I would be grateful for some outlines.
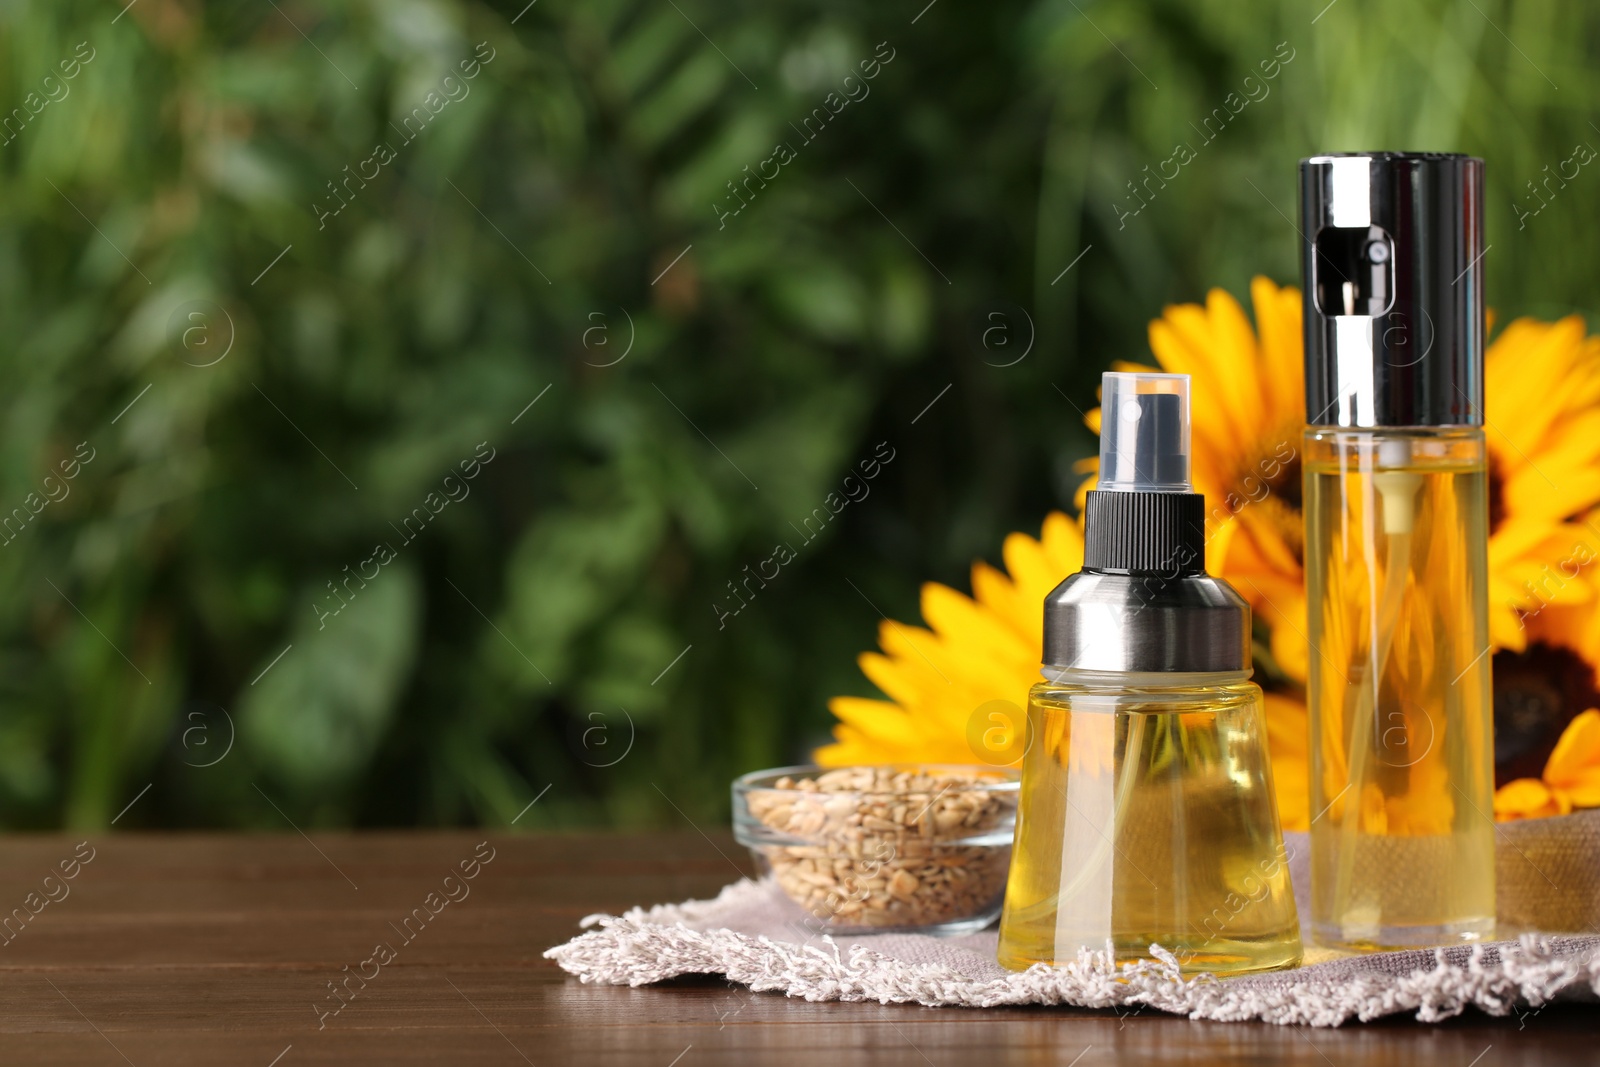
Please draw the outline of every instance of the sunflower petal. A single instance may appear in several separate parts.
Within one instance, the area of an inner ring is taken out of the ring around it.
[[[1493,805],[1495,816],[1503,819],[1536,818],[1555,813],[1556,804],[1549,788],[1540,780],[1524,778],[1512,781],[1501,787],[1495,793]]]
[[[1590,709],[1577,716],[1569,723],[1554,747],[1544,769],[1544,781],[1552,786],[1571,787],[1592,774],[1600,774],[1600,710]]]
[[[1302,301],[1300,291],[1293,287],[1280,287],[1266,277],[1258,276],[1251,280],[1250,293],[1260,339],[1258,351],[1263,364],[1262,373],[1255,376],[1261,386],[1263,411],[1270,413],[1286,413],[1297,420],[1304,406],[1303,369]]]

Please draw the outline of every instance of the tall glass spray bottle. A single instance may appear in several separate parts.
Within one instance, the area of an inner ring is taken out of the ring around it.
[[[1373,153],[1313,157],[1300,164],[1307,424],[1305,443],[1305,554],[1308,588],[1313,935],[1319,944],[1360,949],[1451,944],[1491,936],[1495,917],[1492,716],[1487,618],[1487,470],[1483,429],[1482,160],[1449,154]]]

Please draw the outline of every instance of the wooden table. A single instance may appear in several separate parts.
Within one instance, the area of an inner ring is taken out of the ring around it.
[[[702,1065],[858,1064],[956,1067],[963,1064],[1256,1063],[1341,1067],[1366,1063],[1467,1067],[1600,1062],[1600,1009],[1554,1006],[1520,1021],[1472,1015],[1438,1027],[1400,1021],[1328,1031],[1249,1024],[1196,1023],[1160,1014],[1056,1009],[940,1010],[869,1004],[808,1004],[703,978],[643,989],[584,986],[541,957],[544,949],[570,936],[585,913],[713,894],[747,859],[724,835],[536,836],[487,833],[242,836],[128,834],[90,837],[8,837],[0,845],[0,913],[14,909],[0,954],[0,1064],[157,1065],[460,1064],[698,1067]],[[336,999],[329,985],[359,971],[372,977],[347,979],[352,998]],[[373,956],[379,942],[394,950],[387,962]]]

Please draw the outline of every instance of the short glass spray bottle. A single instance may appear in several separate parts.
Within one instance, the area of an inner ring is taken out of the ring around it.
[[[1308,605],[1313,935],[1319,944],[1354,949],[1441,945],[1487,938],[1494,930],[1493,741],[1487,613],[1487,477],[1483,421],[1483,162],[1463,155],[1373,153],[1314,157],[1301,162],[1307,426],[1304,459]]]
[[[1119,963],[1149,958],[1152,943],[1174,954],[1182,971],[1227,974],[1292,966],[1302,958],[1299,928],[1268,763],[1261,691],[1251,680],[1250,608],[1231,586],[1204,573],[1204,501],[1189,482],[1189,380],[1185,375],[1107,373],[1103,378],[1100,481],[1085,503],[1085,567],[1057,587],[1044,602],[1044,680],[1031,689],[1015,844],[999,934],[998,961],[1009,969],[1074,961],[1081,950],[1111,951]]]

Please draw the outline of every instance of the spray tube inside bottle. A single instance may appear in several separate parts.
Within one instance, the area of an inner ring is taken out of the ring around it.
[[[1483,432],[1482,161],[1458,155],[1377,153],[1314,157],[1301,163],[1307,423],[1304,457],[1308,604],[1313,932],[1319,944],[1358,949],[1449,944],[1491,936],[1494,920],[1492,703],[1487,632],[1487,474]]]

